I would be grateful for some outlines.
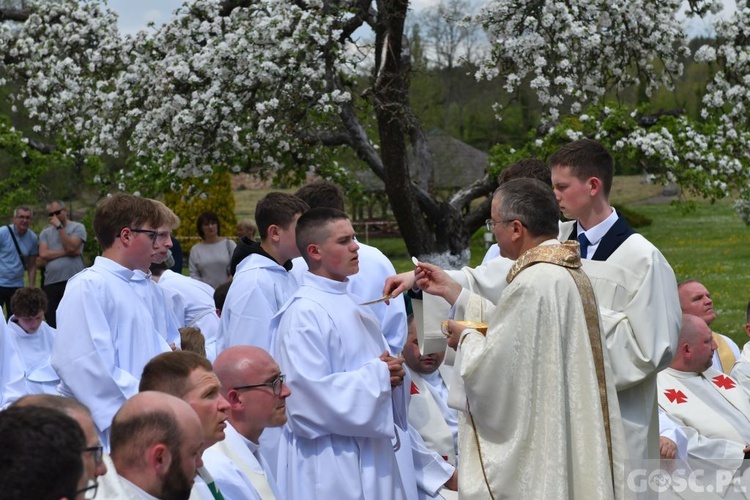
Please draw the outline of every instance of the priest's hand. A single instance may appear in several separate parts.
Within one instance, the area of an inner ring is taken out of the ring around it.
[[[383,291],[383,296],[389,295],[392,297],[396,297],[405,292],[413,288],[415,284],[415,275],[414,271],[410,271],[391,276],[386,279]]]
[[[448,336],[448,346],[456,350],[458,346],[463,332],[467,327],[461,325],[452,320],[448,320],[447,324],[446,333]]]
[[[458,489],[458,471],[457,467],[454,471],[453,475],[451,477],[444,485],[445,488],[452,491],[457,491]]]
[[[746,453],[750,453],[750,445],[746,446],[743,450],[743,453],[748,454]]]
[[[675,442],[668,438],[660,436],[659,440],[660,448],[660,455],[661,459],[675,459],[676,457],[677,447]]]
[[[445,299],[449,304],[454,305],[462,290],[461,285],[455,281],[442,269],[438,266],[422,262],[420,262],[415,271],[416,283],[418,287],[429,294],[439,296]]]
[[[405,358],[391,356],[386,350],[378,357],[387,364],[390,374],[391,387],[394,388],[401,386],[405,375],[405,372],[402,366]]]

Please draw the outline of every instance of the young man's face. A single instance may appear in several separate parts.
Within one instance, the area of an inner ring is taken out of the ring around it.
[[[230,407],[229,403],[220,393],[221,385],[217,375],[202,368],[197,368],[189,375],[189,384],[191,389],[181,398],[188,403],[198,415],[203,429],[204,445],[208,447],[225,438],[226,421],[228,417],[227,413]]]
[[[585,216],[590,209],[593,198],[591,191],[591,184],[587,181],[582,181],[572,174],[570,167],[564,166],[554,166],[551,170],[551,174],[555,196],[560,206],[560,210],[567,219],[579,219]]]
[[[328,231],[328,236],[322,244],[318,245],[321,265],[321,270],[327,278],[342,281],[348,276],[355,274],[359,271],[358,260],[358,252],[359,246],[354,238],[355,234],[349,219],[340,219],[329,223],[327,227]]]
[[[432,353],[424,355],[420,355],[418,343],[416,323],[414,319],[410,319],[408,325],[408,336],[402,354],[408,367],[415,372],[422,374],[430,374],[436,371],[442,363],[445,356],[445,352],[436,353]]]
[[[151,264],[163,262],[166,258],[168,249],[172,248],[171,235],[171,227],[167,225],[163,225],[158,228],[153,228],[148,224],[144,224],[143,228],[137,228],[140,232],[132,232],[130,250],[137,261],[135,269],[148,270]]]
[[[16,316],[16,320],[18,325],[28,334],[33,334],[37,332],[41,324],[44,320],[44,310],[39,310],[37,314],[33,316]]]

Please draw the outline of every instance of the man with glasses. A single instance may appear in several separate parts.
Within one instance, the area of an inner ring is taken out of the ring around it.
[[[6,321],[12,314],[10,299],[17,289],[24,286],[24,274],[28,272],[28,284],[32,287],[36,286],[36,258],[38,254],[38,242],[36,234],[29,229],[32,218],[32,210],[26,206],[20,206],[15,209],[13,217],[13,224],[0,227],[0,304],[6,308]]]
[[[104,199],[97,205],[93,224],[96,237],[103,250],[92,266],[79,273],[69,281],[57,312],[58,326],[50,362],[61,378],[61,388],[64,394],[70,394],[89,407],[105,448],[109,446],[108,432],[114,415],[126,400],[137,393],[140,374],[148,361],[159,353],[171,351],[169,343],[175,341],[164,318],[165,313],[164,302],[151,294],[146,287],[139,287],[137,281],[153,260],[163,259],[170,245],[171,223],[152,200],[120,193]]]
[[[83,431],[85,439],[85,445],[82,451],[84,482],[86,486],[86,492],[83,498],[95,498],[98,482],[97,478],[107,473],[107,467],[97,431],[88,408],[74,399],[60,396],[45,394],[36,394],[23,397],[14,403],[13,407],[26,407],[47,408],[59,411],[74,419],[80,426]]]
[[[84,264],[82,256],[86,233],[85,227],[81,223],[69,220],[65,204],[59,200],[55,200],[46,205],[50,225],[41,232],[39,246],[39,265],[44,264],[43,289],[48,299],[48,304],[45,316],[47,322],[51,327],[56,328],[56,310],[62,298],[68,280],[84,268]]]
[[[217,453],[230,458],[243,471],[253,484],[257,497],[263,499],[280,498],[274,476],[265,457],[261,453],[259,439],[265,429],[282,427],[286,422],[286,399],[292,393],[284,383],[285,378],[275,360],[263,349],[251,346],[235,346],[227,349],[218,356],[214,364],[214,370],[221,383],[221,393],[229,403],[228,425],[225,431],[226,439],[206,450],[203,458],[209,465]]]

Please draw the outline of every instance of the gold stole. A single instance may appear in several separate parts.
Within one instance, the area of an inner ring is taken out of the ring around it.
[[[717,344],[717,349],[720,360],[723,374],[729,374],[736,360],[736,358],[729,345],[723,337],[715,332],[712,332],[713,339]]]

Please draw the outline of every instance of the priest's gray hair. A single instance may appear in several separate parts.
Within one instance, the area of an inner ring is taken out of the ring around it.
[[[494,196],[499,198],[498,213],[492,215],[499,221],[506,222],[519,219],[533,237],[548,236],[555,239],[559,231],[559,206],[551,188],[539,180],[527,178],[519,178],[504,183],[496,190]]]

